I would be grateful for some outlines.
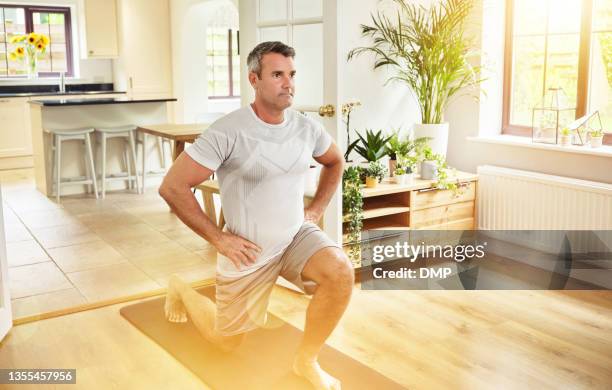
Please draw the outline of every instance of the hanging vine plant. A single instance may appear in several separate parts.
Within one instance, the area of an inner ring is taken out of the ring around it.
[[[348,224],[347,228],[348,234],[349,256],[353,264],[358,264],[360,255],[360,233],[362,228],[363,212],[363,201],[360,186],[361,182],[360,177],[360,168],[353,166],[346,168],[343,174],[343,189],[342,193],[343,199],[343,213],[345,220]]]

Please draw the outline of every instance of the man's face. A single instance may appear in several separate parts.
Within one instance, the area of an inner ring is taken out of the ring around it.
[[[256,92],[256,100],[260,100],[265,105],[280,111],[285,109],[292,105],[295,91],[294,81],[295,71],[293,58],[277,53],[267,53],[262,57],[261,68],[261,79],[254,73],[249,74],[250,81]]]

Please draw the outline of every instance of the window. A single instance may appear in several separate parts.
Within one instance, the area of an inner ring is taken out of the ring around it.
[[[507,0],[507,12],[504,85],[503,134],[531,135],[532,108],[540,103],[545,92],[550,88],[562,88],[568,98],[568,106],[576,108],[575,117],[580,117],[595,110],[599,110],[605,131],[612,131],[612,0]],[[612,145],[612,136],[608,135],[603,142]]]
[[[9,42],[14,35],[21,35],[33,32],[45,34],[51,39],[44,56],[38,60],[38,71],[40,77],[57,77],[61,71],[68,76],[73,76],[73,68],[71,34],[71,24],[70,9],[62,7],[17,6],[0,4],[0,77],[22,77],[27,74],[25,61],[12,61],[8,54],[15,49],[16,45]]]
[[[240,58],[238,48],[239,33],[237,29],[238,23],[238,14],[233,4],[228,4],[217,8],[211,18],[214,22],[210,23],[206,32],[208,93],[209,98],[228,98],[240,96]]]

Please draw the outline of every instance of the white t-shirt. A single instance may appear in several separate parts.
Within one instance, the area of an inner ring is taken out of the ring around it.
[[[262,249],[254,264],[237,269],[229,259],[219,253],[217,259],[217,271],[220,275],[234,277],[249,274],[267,263],[288,246],[304,222],[303,201],[305,176],[313,157],[322,156],[331,145],[332,139],[321,124],[292,109],[285,110],[283,123],[275,125],[264,122],[254,112],[250,104],[217,120],[184,151],[195,161],[217,173],[219,183],[222,207],[226,224],[224,229],[255,243]]]

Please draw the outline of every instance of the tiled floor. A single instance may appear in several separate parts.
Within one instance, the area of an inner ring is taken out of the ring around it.
[[[108,192],[104,200],[85,195],[63,197],[59,205],[35,189],[32,169],[0,171],[9,274],[9,282],[14,318],[51,311],[87,303],[154,290],[165,286],[170,275],[176,273],[190,282],[214,277],[216,256],[215,249],[185,226],[169,209],[153,187],[141,196],[130,191]]]

